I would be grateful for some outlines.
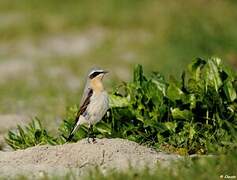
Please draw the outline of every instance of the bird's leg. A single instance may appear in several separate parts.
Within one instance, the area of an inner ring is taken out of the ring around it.
[[[93,125],[89,125],[88,132],[88,139],[87,140],[89,144],[90,142],[90,138],[92,138],[92,143],[96,143],[95,136],[93,130]]]
[[[93,130],[93,125],[91,125],[92,135],[92,143],[96,143],[96,141],[95,137],[96,137]]]
[[[87,142],[90,143],[91,128],[93,126],[89,125],[88,131],[88,135]]]

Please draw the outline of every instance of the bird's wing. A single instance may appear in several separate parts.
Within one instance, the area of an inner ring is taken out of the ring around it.
[[[87,88],[85,91],[85,92],[82,98],[82,101],[81,101],[79,110],[77,114],[76,121],[78,120],[79,116],[83,114],[86,110],[90,102],[91,97],[93,93],[93,90],[91,88]]]
[[[81,107],[85,101],[88,96],[89,92],[90,92],[91,88],[89,88],[89,80],[87,80],[85,86],[82,97],[81,96],[80,107]]]
[[[77,114],[79,116],[83,114],[86,110],[86,109],[90,102],[91,97],[93,93],[93,90],[90,88],[88,88],[88,90],[86,94],[86,98],[84,98],[84,99],[81,103],[80,108]]]
[[[75,119],[73,128],[72,128],[68,138],[67,137],[67,141],[70,141],[73,137],[75,135],[73,135],[75,131],[76,131],[79,126],[79,123],[78,123],[80,115],[82,115],[86,110],[90,102],[90,99],[93,93],[93,90],[91,88],[87,88],[89,89],[86,91],[86,95],[85,97],[83,102],[82,100],[80,107],[78,111]],[[83,97],[85,95],[84,93]]]

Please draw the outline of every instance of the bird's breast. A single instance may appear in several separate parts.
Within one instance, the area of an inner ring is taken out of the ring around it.
[[[109,107],[109,103],[108,94],[104,91],[101,93],[97,94],[93,94],[91,98],[90,103],[88,106],[87,110],[88,116],[88,120],[94,123],[101,120],[102,118],[105,114]]]

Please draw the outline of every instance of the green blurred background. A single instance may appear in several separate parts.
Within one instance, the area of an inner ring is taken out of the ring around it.
[[[111,90],[115,86],[131,78],[133,65],[137,63],[142,64],[147,72],[154,71],[159,71],[168,77],[170,74],[178,76],[187,64],[196,57],[218,56],[236,68],[237,64],[237,0],[181,0],[177,1],[169,0],[80,0],[76,1],[50,0],[0,0],[0,114],[22,114],[30,116],[37,116],[54,129],[55,122],[59,123],[65,112],[65,108],[74,104],[79,103],[81,92],[86,74],[91,67],[101,67],[110,71],[110,75],[106,80],[107,89]]]

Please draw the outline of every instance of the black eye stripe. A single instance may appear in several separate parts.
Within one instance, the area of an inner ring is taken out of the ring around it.
[[[104,72],[100,72],[96,71],[97,72],[94,72],[88,76],[90,77],[88,78],[92,79],[98,75]]]

